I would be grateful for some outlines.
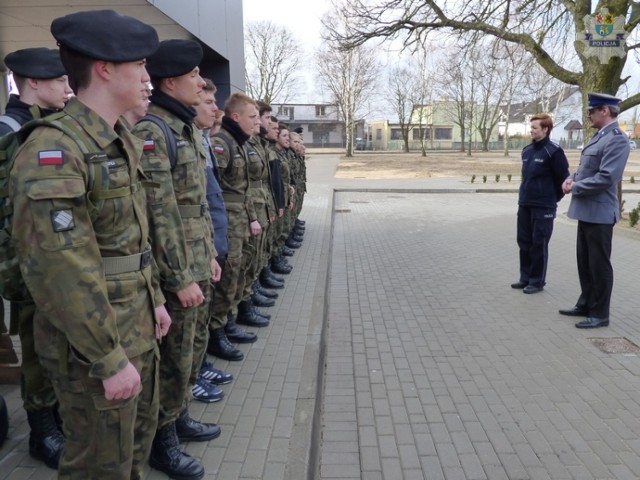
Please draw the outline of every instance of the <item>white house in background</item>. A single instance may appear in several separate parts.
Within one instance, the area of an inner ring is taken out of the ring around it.
[[[582,122],[582,97],[580,91],[577,87],[567,86],[555,95],[530,102],[512,105],[509,112],[509,121],[507,125],[503,118],[497,125],[502,138],[506,128],[509,137],[528,137],[530,119],[536,112],[545,112],[550,113],[554,121],[554,127],[551,134],[551,139],[569,148],[582,144],[584,136]],[[506,114],[506,107],[503,108]]]
[[[291,130],[299,127],[303,128],[304,143],[307,147],[332,148],[339,148],[344,147],[345,130],[344,123],[340,118],[337,105],[333,104],[320,103],[316,104],[282,104],[272,103],[273,114],[282,122],[287,124]]]

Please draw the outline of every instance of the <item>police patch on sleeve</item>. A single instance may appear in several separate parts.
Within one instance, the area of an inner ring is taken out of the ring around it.
[[[51,213],[51,219],[53,231],[57,233],[72,230],[75,228],[75,224],[72,210],[68,209],[62,209],[60,210],[53,210]]]
[[[40,166],[50,166],[63,165],[64,159],[63,152],[59,150],[49,150],[45,151],[38,151],[38,161]]]

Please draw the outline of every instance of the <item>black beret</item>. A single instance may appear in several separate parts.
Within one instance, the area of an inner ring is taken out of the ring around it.
[[[166,78],[177,77],[189,73],[201,63],[203,56],[203,51],[201,45],[197,42],[192,40],[176,39],[162,41],[154,54],[147,58],[146,67],[151,78]]]
[[[303,132],[303,127],[298,127],[293,130],[295,133],[302,134]]]
[[[74,13],[55,19],[51,25],[51,33],[60,45],[75,51],[92,59],[114,62],[129,62],[145,59],[157,49],[159,41],[157,33],[153,27],[129,16],[123,16],[112,10],[93,10]]]
[[[55,49],[41,48],[27,48],[10,53],[4,57],[4,64],[15,74],[26,78],[39,79],[49,79],[61,77],[67,73],[60,59],[59,50]]]

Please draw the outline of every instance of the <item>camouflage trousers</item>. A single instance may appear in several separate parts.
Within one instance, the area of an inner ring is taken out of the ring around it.
[[[22,354],[21,377],[21,392],[25,411],[31,411],[53,407],[57,401],[54,389],[42,366],[39,358],[35,351],[34,334],[34,324],[35,304],[29,300],[25,302],[11,302],[11,326],[16,325],[21,343]]]
[[[160,348],[159,386],[160,390],[160,403],[158,428],[165,426],[175,421],[180,413],[188,403],[190,398],[190,388],[196,361],[194,353],[196,349],[204,351],[206,347],[206,339],[202,339],[201,332],[196,342],[196,332],[208,322],[212,295],[210,281],[206,280],[198,283],[204,295],[204,300],[199,306],[186,308],[182,307],[176,294],[171,292],[164,292],[166,300],[166,307],[172,319],[172,324],[167,335],[163,338]]]
[[[220,281],[214,284],[214,300],[211,310],[210,330],[214,330],[225,326],[227,322],[227,314],[234,311],[241,300],[244,291],[246,262],[244,252],[249,241],[249,229],[245,213],[229,213],[228,244],[228,254],[222,269],[222,273]]]
[[[245,275],[244,290],[240,300],[248,300],[253,293],[252,288],[254,281],[256,280],[261,269],[265,264],[265,252],[268,239],[268,234],[269,224],[266,222],[260,235],[250,237],[244,250],[245,261],[246,265],[244,275]]]
[[[70,355],[65,372],[60,371],[59,361],[43,359],[43,365],[51,379],[59,402],[66,444],[59,466],[58,480],[85,480],[89,479],[118,480],[141,479],[156,430],[158,406],[158,379],[157,375],[158,349],[154,349],[130,360],[141,376],[142,390],[139,396],[125,400],[105,400],[102,380],[88,377],[90,367],[80,362]]]

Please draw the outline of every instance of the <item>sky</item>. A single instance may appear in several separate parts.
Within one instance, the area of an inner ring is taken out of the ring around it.
[[[306,84],[306,92],[298,96],[296,100],[310,103],[323,100],[322,93],[317,90],[317,85],[313,78],[312,68],[314,63],[313,57],[315,51],[321,44],[320,36],[322,27],[321,19],[324,14],[331,6],[330,0],[243,0],[243,7],[244,23],[260,21],[271,21],[276,24],[286,27],[299,41],[304,51],[301,64],[307,66],[303,79]]]

